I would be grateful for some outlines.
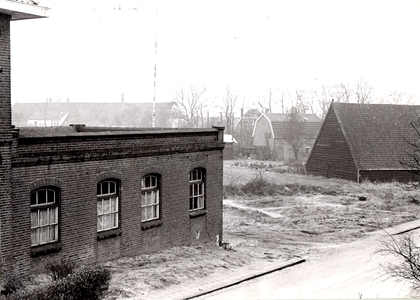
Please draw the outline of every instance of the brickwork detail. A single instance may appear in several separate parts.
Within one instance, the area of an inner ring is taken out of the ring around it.
[[[61,187],[62,185],[62,181],[56,178],[48,177],[49,178],[45,178],[39,179],[34,181],[29,184],[29,188],[31,191],[44,186],[50,186]]]

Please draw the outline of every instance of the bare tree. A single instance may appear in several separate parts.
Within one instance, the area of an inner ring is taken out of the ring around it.
[[[397,239],[390,235],[391,241],[382,241],[382,245],[380,249],[375,252],[384,255],[391,255],[400,259],[400,263],[390,263],[386,265],[381,265],[385,273],[385,275],[398,281],[407,281],[411,283],[413,291],[414,290],[420,291],[420,248],[415,242],[413,233],[403,235]]]
[[[328,111],[330,105],[332,101],[332,98],[329,92],[329,87],[324,85],[323,85],[319,91],[316,91],[316,90],[312,92],[312,97],[318,106],[320,110],[320,114],[319,117],[323,120],[325,117]]]
[[[335,84],[330,87],[329,90],[330,95],[332,99],[336,102],[343,103],[347,103],[351,102],[353,95],[353,91],[348,83],[338,83],[340,84]]]
[[[361,79],[359,79],[355,84],[354,92],[355,94],[356,102],[360,104],[366,104],[370,103],[373,99],[373,86],[368,83],[368,82]]]
[[[410,149],[405,152],[406,156],[404,159],[400,160],[400,164],[406,169],[410,171],[420,177],[420,124],[420,120],[410,123],[414,131],[414,136],[411,138],[404,137],[404,139]]]
[[[232,134],[233,132],[234,111],[236,107],[237,99],[239,95],[229,87],[226,87],[226,89],[224,95],[222,95],[222,108],[221,106],[226,122],[226,133]]]
[[[186,127],[191,128],[195,128],[199,127],[199,119],[200,115],[203,111],[206,106],[206,102],[203,95],[206,91],[206,86],[192,86],[188,89],[182,88],[176,91],[174,100],[175,106],[173,113],[175,118],[180,122]]]
[[[301,113],[305,113],[308,110],[309,106],[307,102],[306,101],[306,91],[296,88],[295,87],[295,91],[296,99],[294,104],[291,105],[293,106],[292,108],[293,110],[293,107],[298,108]]]
[[[300,106],[293,106],[287,113],[288,120],[285,124],[285,140],[288,145],[292,151],[296,160],[299,161],[299,149],[305,144],[307,140],[305,137],[305,122],[303,114],[304,112],[304,107]]]
[[[281,95],[280,101],[281,109],[281,113],[285,113],[285,104],[284,100],[285,96],[284,94],[285,94],[284,90],[282,90]]]
[[[400,105],[401,104],[405,104],[410,105],[416,102],[417,98],[415,95],[408,95],[396,89],[391,91],[390,92],[388,96],[388,97],[383,98],[378,102],[385,104],[396,104]]]
[[[274,96],[274,92],[272,87],[270,87],[269,91],[268,89],[268,94],[267,96],[263,96],[261,100],[260,98],[258,101],[258,105],[260,109],[260,111],[264,112],[268,111],[270,113],[272,112],[273,100]]]

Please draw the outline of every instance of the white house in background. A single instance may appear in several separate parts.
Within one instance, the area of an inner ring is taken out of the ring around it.
[[[253,145],[256,149],[258,159],[266,159],[284,161],[294,159],[294,155],[286,140],[286,125],[288,122],[288,114],[272,113],[265,113],[260,116],[255,123],[252,138],[253,136]],[[305,142],[299,150],[299,155],[301,159],[306,160],[309,155],[320,129],[322,122],[320,118],[313,114],[303,114],[305,129]]]
[[[62,126],[64,122],[69,114],[69,112],[50,111],[44,114],[39,111],[37,111],[29,117],[28,121],[28,125],[31,126],[39,126],[43,127],[58,126]]]

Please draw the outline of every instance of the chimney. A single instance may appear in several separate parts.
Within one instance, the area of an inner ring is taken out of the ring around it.
[[[121,103],[124,103],[124,93],[122,93],[121,96]]]

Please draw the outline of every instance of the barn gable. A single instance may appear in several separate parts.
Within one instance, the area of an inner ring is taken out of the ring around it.
[[[336,111],[330,107],[325,119],[320,130],[311,153],[307,161],[306,166],[307,173],[318,176],[335,177],[357,181],[357,169],[354,163],[354,159],[351,152],[336,115]]]
[[[307,172],[316,175],[328,176],[326,169],[328,164],[334,169],[335,173],[332,177],[337,177],[359,181],[364,179],[377,180],[387,180],[398,179],[402,176],[406,180],[411,177],[407,175],[407,171],[401,166],[400,161],[407,157],[407,152],[411,151],[405,139],[411,140],[415,138],[415,132],[409,122],[416,122],[420,115],[420,106],[406,105],[372,104],[332,103],[307,164]],[[342,140],[335,140],[335,135],[341,131]],[[350,168],[350,158],[355,169]],[[341,148],[338,143],[343,143]],[[320,150],[324,147],[329,149]],[[349,168],[347,171],[342,168]]]

